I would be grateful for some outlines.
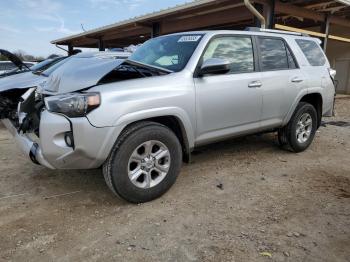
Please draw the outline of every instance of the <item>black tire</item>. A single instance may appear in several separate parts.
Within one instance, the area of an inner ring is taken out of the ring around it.
[[[181,168],[182,162],[182,150],[181,145],[176,135],[167,127],[157,123],[144,121],[137,123],[127,128],[120,136],[113,148],[103,167],[103,172],[106,183],[115,195],[129,202],[138,203],[148,202],[157,198],[164,194],[175,182]],[[169,151],[171,160],[169,169],[167,174],[161,182],[153,187],[144,189],[136,186],[132,183],[128,176],[129,160],[131,155],[138,146],[149,140],[156,140],[166,145]]]
[[[278,138],[280,145],[289,149],[296,153],[301,152],[305,150],[309,147],[313,140],[315,136],[317,129],[317,114],[316,110],[313,105],[305,102],[300,102],[296,108],[289,122],[285,127],[281,128],[278,132]],[[305,113],[310,114],[312,121],[312,127],[311,132],[309,137],[306,141],[302,142],[298,141],[296,133],[297,129],[298,121],[300,120],[301,116],[305,114]]]

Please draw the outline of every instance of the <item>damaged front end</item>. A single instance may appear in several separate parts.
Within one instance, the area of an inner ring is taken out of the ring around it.
[[[100,107],[102,103],[101,92],[91,90],[95,87],[106,85],[105,89],[111,83],[151,77],[163,76],[170,73],[170,71],[133,62],[117,59],[103,59],[94,57],[88,59],[81,57],[72,57],[68,62],[53,72],[45,81],[38,82],[35,88],[31,88],[14,101],[9,112],[5,112],[3,122],[6,127],[12,134],[24,153],[35,163],[53,169],[86,169],[99,168],[105,161],[109,153],[108,146],[111,142],[111,137],[115,138],[122,130],[122,126],[107,125],[96,127],[88,120],[88,114]]]
[[[43,94],[35,88],[31,88],[22,96],[17,108],[16,117],[12,118],[3,119],[2,122],[12,135],[24,154],[31,159],[31,161],[51,169],[89,169],[101,167],[106,157],[104,153],[98,150],[99,146],[108,143],[108,136],[115,130],[111,127],[97,128],[92,125],[85,116],[88,112],[98,105],[100,96],[96,93],[88,95],[79,92],[70,94],[52,96]],[[87,106],[83,106],[85,102]]]
[[[40,149],[39,144],[39,130],[41,111],[43,110],[44,106],[43,100],[36,94],[36,88],[30,88],[20,97],[20,101],[17,105],[17,109],[15,112],[13,103],[11,110],[5,119],[2,119],[2,122],[9,131],[14,137],[16,142],[20,147],[25,154],[29,156],[32,162],[46,166],[52,169],[52,167],[44,158]]]

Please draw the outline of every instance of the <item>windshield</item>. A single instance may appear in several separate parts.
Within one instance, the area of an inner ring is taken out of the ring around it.
[[[42,67],[47,65],[51,63],[53,61],[51,59],[45,60],[29,68],[33,71],[35,71],[41,69]]]
[[[199,43],[203,35],[204,34],[186,34],[182,35],[180,34],[178,35],[172,35],[155,38],[150,40],[146,42],[141,46],[130,56],[128,60],[129,60],[152,66],[158,67],[177,72],[181,71],[185,67]]]
[[[50,76],[50,74],[63,64],[67,62],[72,57],[63,57],[65,58],[61,59],[52,65],[49,66],[49,68],[43,71],[42,71],[41,75],[48,76]]]

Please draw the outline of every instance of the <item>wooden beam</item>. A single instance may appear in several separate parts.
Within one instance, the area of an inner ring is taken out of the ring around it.
[[[350,27],[350,19],[346,19],[339,17],[334,16],[330,16],[330,23],[333,24],[334,24],[346,27]]]
[[[307,34],[313,36],[321,38],[325,38],[327,34],[318,32],[302,29],[296,28],[278,24],[275,24],[275,28],[277,29],[294,32]],[[329,35],[329,39],[345,42],[350,43],[350,38],[347,38],[334,35]]]
[[[252,18],[252,14],[248,10],[246,7],[242,7],[235,8],[229,9],[215,13],[211,13],[194,17],[178,20],[166,20],[162,21],[161,35],[163,34],[175,32],[179,32],[189,30],[194,30],[203,28],[207,28],[211,26],[215,26],[223,24],[227,24],[238,21],[245,20]]]
[[[138,37],[142,35],[149,34],[151,33],[151,30],[148,28],[141,28],[139,29],[122,32],[117,31],[119,30],[115,30],[114,32],[110,32],[110,33],[103,36],[102,38],[107,41],[110,40],[123,38],[134,37]]]
[[[325,19],[325,15],[323,14],[318,13],[314,11],[310,10],[300,7],[290,4],[282,3],[278,1],[276,1],[275,8],[276,12],[291,15],[305,18],[312,19],[318,21],[324,21]]]
[[[326,17],[326,14],[320,13],[319,12],[300,7],[291,4],[283,3],[276,1],[276,5],[275,9],[277,13],[281,13],[304,18],[310,19],[321,22],[325,21]],[[332,15],[330,17],[329,15],[330,22],[331,24],[342,25],[340,26],[350,27],[350,20]]]

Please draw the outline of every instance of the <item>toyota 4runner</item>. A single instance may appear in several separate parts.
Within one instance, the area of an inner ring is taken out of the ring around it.
[[[17,111],[17,117],[4,119],[3,122],[33,162],[52,169],[90,169],[102,167],[106,183],[115,194],[128,201],[138,203],[152,200],[162,195],[173,185],[179,173],[183,160],[189,161],[191,152],[195,147],[233,137],[269,131],[278,133],[279,143],[293,152],[301,152],[309,147],[321,122],[322,116],[332,116],[335,90],[333,80],[335,74],[321,48],[319,40],[305,35],[271,30],[249,30],[245,31],[205,31],[178,33],[151,39],[138,48],[128,59],[111,63],[101,56],[93,59],[105,59],[96,64],[83,57],[73,57],[51,74],[47,81],[40,86],[29,90],[23,95]]]

